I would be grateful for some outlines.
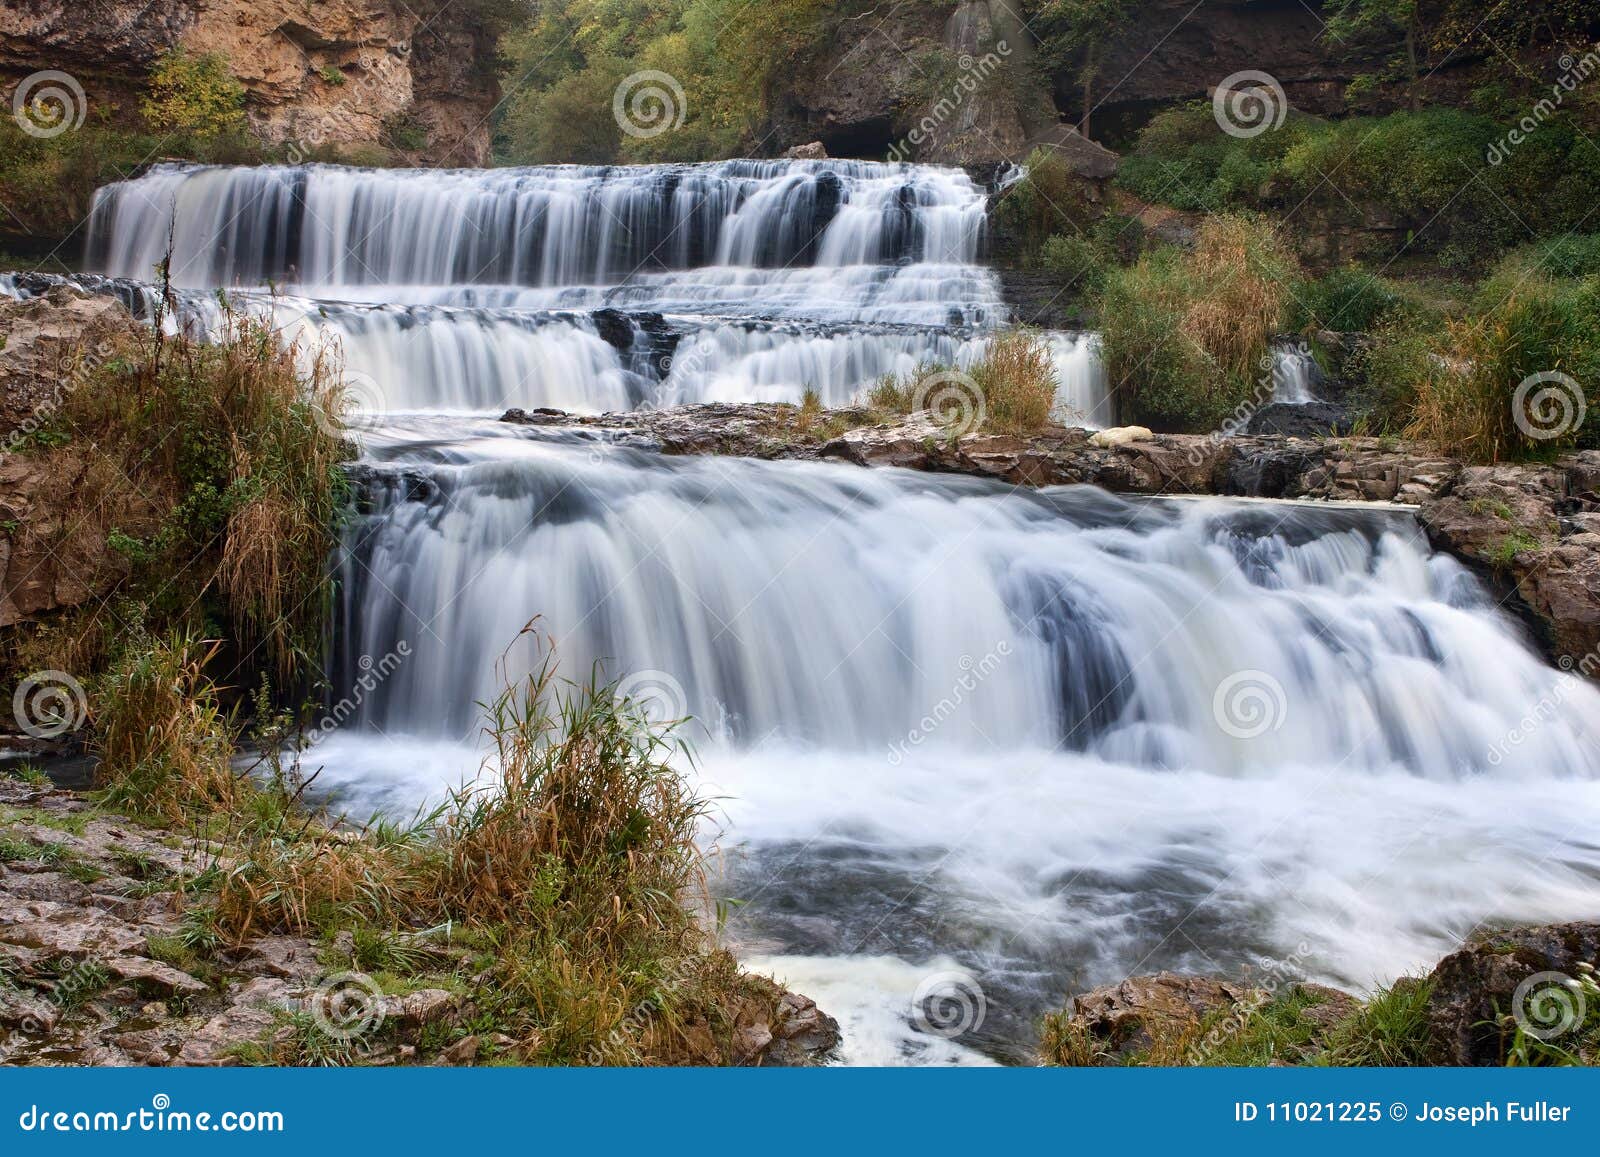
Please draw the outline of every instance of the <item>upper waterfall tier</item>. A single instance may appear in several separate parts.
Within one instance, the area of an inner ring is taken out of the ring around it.
[[[272,281],[312,286],[415,285],[613,286],[643,275],[717,267],[775,270],[916,264],[969,265],[977,259],[985,222],[986,194],[959,170],[850,161],[733,161],[691,166],[579,167],[443,171],[366,170],[327,166],[228,168],[164,165],[98,192],[88,242],[90,268],[116,275],[148,279],[171,243],[173,281],[184,286],[251,285]]]

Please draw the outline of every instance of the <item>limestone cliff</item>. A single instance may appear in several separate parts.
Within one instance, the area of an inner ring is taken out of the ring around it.
[[[476,16],[451,6],[409,5],[402,0],[80,0],[0,0],[0,90],[7,93],[34,71],[57,70],[70,74],[86,91],[91,117],[116,121],[134,116],[149,67],[162,53],[179,44],[196,51],[221,53],[247,91],[247,115],[252,129],[268,142],[299,145],[306,153],[318,146],[390,145],[432,164],[476,165],[486,163],[490,152],[489,116],[499,95],[493,72],[493,38]]]

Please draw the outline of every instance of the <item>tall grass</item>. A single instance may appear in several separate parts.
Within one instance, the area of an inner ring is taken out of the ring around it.
[[[1282,329],[1291,288],[1299,275],[1295,261],[1275,229],[1264,223],[1237,216],[1211,217],[1201,228],[1192,254],[1165,248],[1109,276],[1101,308],[1103,353],[1121,418],[1165,430],[1192,431],[1213,428],[1259,392],[1271,336]]]
[[[348,447],[316,417],[339,410],[342,385],[336,366],[319,357],[306,365],[264,322],[232,315],[215,343],[155,333],[112,358],[84,358],[40,448],[44,468],[76,476],[71,509],[63,522],[76,528],[81,554],[123,559],[114,616],[98,601],[84,612],[88,621],[78,624],[73,670],[87,675],[114,655],[130,620],[143,621],[154,635],[174,630],[216,634],[219,622],[232,627],[232,648],[286,683],[307,668],[305,660],[319,648],[327,588],[326,564],[347,490],[341,465]]]
[[[94,748],[97,757],[96,786],[104,790],[109,805],[166,823],[182,823],[194,815],[230,810],[240,802],[242,789],[230,766],[236,735],[235,725],[218,704],[218,690],[204,670],[217,651],[216,645],[180,635],[146,642],[131,649],[98,689]]]
[[[965,371],[934,363],[922,363],[907,375],[887,375],[868,389],[864,401],[873,410],[907,415],[920,406],[937,414],[959,414],[962,419],[982,414],[984,429],[1000,432],[1021,433],[1034,432],[1048,425],[1059,385],[1049,345],[1036,333],[1019,329],[1000,332],[990,339],[985,355]]]

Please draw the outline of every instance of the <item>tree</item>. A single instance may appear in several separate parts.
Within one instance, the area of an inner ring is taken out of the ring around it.
[[[1418,85],[1422,32],[1419,0],[1330,0],[1331,13],[1324,29],[1327,38],[1336,42],[1357,39],[1403,35],[1408,98],[1410,106],[1414,111],[1421,106]]]
[[[1080,130],[1086,138],[1090,135],[1095,89],[1099,80],[1106,46],[1128,28],[1135,5],[1134,0],[1028,0],[1027,9],[1044,54],[1060,60],[1075,62],[1075,77],[1082,88],[1083,107]]]

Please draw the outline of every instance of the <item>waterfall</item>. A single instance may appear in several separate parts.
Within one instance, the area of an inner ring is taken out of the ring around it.
[[[991,482],[830,464],[663,457],[625,435],[492,421],[507,406],[606,411],[700,401],[853,401],[880,376],[931,361],[970,367],[1007,314],[995,275],[980,264],[985,195],[959,170],[851,162],[742,161],[703,165],[437,172],[159,166],[96,197],[89,254],[99,273],[145,280],[172,240],[180,325],[215,329],[227,304],[265,317],[307,350],[336,347],[368,416],[353,477],[360,502],[344,530],[328,679],[340,711],[309,754],[320,788],[352,809],[409,808],[484,770],[478,704],[494,696],[500,657],[513,677],[535,662],[522,626],[538,617],[570,678],[619,678],[660,719],[690,715],[697,787],[722,803],[718,892],[746,900],[732,932],[853,1025],[852,1059],[939,1063],[1026,1058],[1040,1013],[1088,986],[1163,968],[1222,974],[1270,965],[1355,989],[1431,962],[1481,920],[1568,920],[1592,912],[1600,878],[1600,692],[1544,665],[1475,575],[1430,549],[1412,515],[1399,511],[1224,501],[1126,500],[1083,486],[1027,491]],[[905,1011],[917,978],[956,966],[981,978],[991,1015],[959,1043],[920,1032]],[[1096,336],[1049,333],[1059,418],[1092,425],[1110,422]],[[1273,377],[1280,399],[1312,397],[1311,362],[1280,348]],[[155,300],[132,280],[79,279],[145,307]]]
[[[1316,402],[1318,398],[1315,386],[1321,377],[1321,371],[1310,349],[1303,342],[1280,342],[1273,345],[1272,352],[1273,364],[1272,368],[1273,402],[1298,405]]]

